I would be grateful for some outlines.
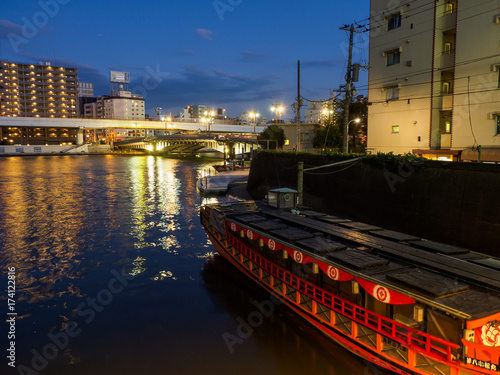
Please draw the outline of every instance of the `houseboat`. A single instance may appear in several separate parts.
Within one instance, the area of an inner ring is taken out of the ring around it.
[[[201,222],[217,251],[241,272],[280,299],[291,309],[333,340],[363,359],[398,374],[422,374],[459,375],[498,374],[500,370],[500,260],[475,252],[426,240],[418,237],[305,209],[297,210],[296,205],[297,192],[289,188],[269,191],[265,202],[241,202],[212,204],[201,207]]]

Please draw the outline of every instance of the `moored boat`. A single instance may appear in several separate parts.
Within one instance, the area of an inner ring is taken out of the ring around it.
[[[269,192],[267,202],[244,202],[207,205],[201,208],[200,217],[211,241],[220,254],[251,279],[279,298],[296,313],[334,340],[363,359],[398,374],[446,374],[450,375],[493,374],[500,372],[500,260],[459,248],[424,240],[418,237],[308,210],[300,212],[295,208],[296,192],[289,189],[278,189]]]

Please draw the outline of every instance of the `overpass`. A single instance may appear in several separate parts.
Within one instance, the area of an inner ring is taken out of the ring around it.
[[[71,118],[66,119],[60,118],[11,117],[0,116],[0,127],[5,130],[9,128],[24,129],[42,129],[46,128],[55,129],[74,129],[78,130],[78,145],[83,141],[83,134],[84,130],[126,129],[131,130],[137,129],[152,130],[162,130],[169,133],[176,132],[202,132],[210,131],[216,133],[227,133],[231,134],[242,133],[254,133],[254,125],[237,125],[229,123],[229,121],[220,121],[216,120],[208,126],[207,124],[202,122],[197,119],[189,119],[189,121],[171,121],[167,122],[153,121],[117,120],[93,119]],[[255,126],[255,132],[260,134],[266,127],[264,126]]]

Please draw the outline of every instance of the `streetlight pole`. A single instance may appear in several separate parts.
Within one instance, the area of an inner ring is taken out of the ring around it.
[[[352,56],[353,44],[354,26],[352,23],[348,31],[350,32],[349,47],[348,63],[346,76],[345,97],[344,121],[343,138],[343,152],[346,153],[348,152],[348,136],[349,120],[348,122],[349,114],[349,109],[351,101],[351,86],[352,78],[351,74],[352,66]]]
[[[283,110],[283,107],[277,103],[271,107],[271,110],[275,111],[276,121],[275,123],[277,126],[278,122],[278,112],[279,112],[281,116],[281,114]]]
[[[207,124],[206,129],[207,135],[210,136],[210,126],[214,116],[215,116],[215,112],[213,111],[210,112],[206,111],[204,112],[205,118],[202,119],[202,122],[205,122],[205,120]]]
[[[354,122],[358,123],[360,122],[360,118],[356,118],[356,119],[351,120],[348,122],[347,129],[347,134],[348,134],[348,130],[351,123]],[[345,153],[348,153],[348,141],[347,144],[345,146]],[[348,135],[347,137],[348,140]]]
[[[249,114],[252,119],[253,117],[253,132],[255,135],[256,131],[256,118],[260,116],[258,113],[252,112]]]

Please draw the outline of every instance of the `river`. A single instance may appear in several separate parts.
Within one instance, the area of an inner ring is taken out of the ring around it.
[[[270,296],[248,281],[215,253],[199,221],[199,205],[216,200],[200,196],[196,189],[196,180],[211,163],[197,159],[173,159],[149,156],[0,157],[0,259],[2,290],[7,291],[9,268],[16,287],[15,294],[0,296],[1,310],[9,332],[3,329],[0,338],[2,374],[62,374],[67,375],[142,374],[218,374],[292,374],[379,374],[369,365],[324,337],[282,306],[266,304]],[[14,323],[9,325],[9,312],[18,316]]]

